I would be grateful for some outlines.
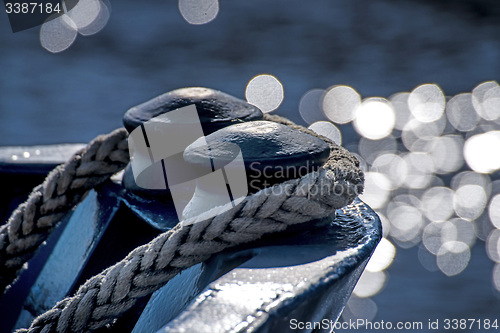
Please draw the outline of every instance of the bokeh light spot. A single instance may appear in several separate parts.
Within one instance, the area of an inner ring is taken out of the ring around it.
[[[390,241],[383,237],[380,242],[372,255],[372,256],[365,269],[371,272],[375,272],[382,271],[388,268],[392,263],[396,254],[396,249],[394,245]]]
[[[412,119],[409,123],[409,128],[418,138],[427,139],[432,139],[441,135],[446,127],[446,117],[443,116],[431,122],[422,122],[416,119]]]
[[[487,196],[485,190],[481,186],[477,185],[464,185],[457,189],[454,195],[454,209],[457,215],[461,217],[470,221],[475,219],[479,217],[483,212],[485,208],[487,200]]]
[[[492,276],[493,284],[496,290],[500,291],[500,265],[498,264],[497,263],[494,267]]]
[[[491,188],[492,186],[490,177],[486,174],[482,174],[471,171],[464,171],[457,174],[452,178],[451,183],[451,188],[456,190],[462,186],[467,185],[478,185],[484,189],[488,197],[491,193]]]
[[[469,246],[464,243],[456,241],[451,241],[443,244],[439,250],[437,256],[437,264],[439,268],[445,275],[449,276],[453,276],[458,274],[462,272],[467,266],[470,260],[471,255]]]
[[[189,23],[195,25],[199,25],[208,23],[214,19],[215,19],[219,11],[219,0],[179,0],[179,4],[178,4],[180,12],[184,19]]]
[[[434,163],[436,169],[435,172],[441,174],[445,174],[457,171],[464,165],[463,148],[464,141],[462,137],[457,135],[446,135],[448,136],[439,137],[429,140],[425,144],[424,151],[430,155]]]
[[[500,194],[496,194],[491,200],[488,209],[488,213],[490,220],[495,227],[499,229],[500,229]]]
[[[314,123],[309,126],[309,129],[320,135],[324,136],[335,142],[338,146],[342,144],[342,136],[340,131],[335,125],[330,122],[324,121],[320,121]]]
[[[465,142],[464,149],[464,156],[465,160],[471,169],[480,173],[491,173],[499,169],[500,169],[500,155],[498,152],[498,147],[500,147],[500,131],[491,131],[482,134],[478,134],[471,137]]]
[[[438,120],[444,112],[446,100],[442,91],[436,84],[424,84],[414,89],[410,94],[408,99],[408,103],[411,113],[418,121],[426,123]]]
[[[284,93],[282,84],[276,77],[266,74],[255,76],[247,85],[245,95],[248,102],[258,107],[262,112],[267,113],[277,109],[284,99]]]
[[[475,129],[479,121],[479,117],[473,106],[471,93],[464,93],[455,96],[448,101],[446,107],[446,113],[448,120],[452,126],[456,129],[460,131],[466,132]]]
[[[391,229],[390,234],[393,238],[402,242],[410,242],[421,235],[420,233],[424,225],[424,220],[422,214],[419,209],[414,206],[400,203],[398,204],[392,204],[388,209],[388,217],[391,223]]]
[[[435,169],[433,159],[426,153],[413,152],[402,156],[408,167],[408,173],[406,179],[404,179],[404,185],[409,188],[416,189],[422,189],[429,185],[432,181],[433,173]]]
[[[424,192],[421,202],[421,208],[426,217],[430,220],[434,222],[440,222],[444,221],[448,219],[453,215],[454,211],[453,201],[454,195],[453,191],[449,188],[445,187],[432,187]]]
[[[387,278],[385,272],[381,271],[376,272],[372,272],[365,270],[358,281],[356,286],[354,289],[353,294],[360,298],[364,298],[373,296],[381,291],[385,283]]]
[[[356,111],[354,122],[354,127],[357,132],[364,137],[373,140],[379,140],[389,135],[393,130],[395,123],[395,112],[390,102],[382,98],[368,98],[363,101]]]
[[[358,197],[374,209],[377,209],[382,207],[386,204],[389,199],[391,187],[391,182],[384,174],[376,172],[366,172],[365,175],[365,186],[363,194]]]
[[[442,239],[445,241],[454,240],[462,242],[466,244],[471,247],[475,244],[476,240],[475,227],[473,222],[463,219],[459,218],[455,218],[450,220],[448,224],[443,228],[442,233]]]
[[[487,120],[497,120],[500,116],[500,86],[496,86],[488,90],[484,96],[484,99],[482,103],[482,107],[484,115],[483,118]]]
[[[398,188],[403,184],[404,180],[407,176],[408,172],[408,168],[405,160],[399,156],[395,154],[381,154],[374,160],[372,165],[371,170],[372,171],[383,173],[391,182],[391,189],[394,190]]]
[[[472,102],[474,107],[476,111],[483,119],[488,120],[497,120],[500,116],[500,87],[497,82],[493,81],[488,81],[479,85],[473,89],[472,96]]]
[[[446,126],[446,117],[442,117],[437,120],[433,122],[425,123],[419,121],[415,119],[412,119],[405,125],[401,134],[401,138],[404,145],[409,151],[421,151],[424,147],[424,143],[435,138],[441,136]]]
[[[47,21],[40,27],[40,42],[43,47],[50,52],[57,53],[64,51],[72,45],[76,38],[78,33],[78,29],[76,25],[68,15],[64,14],[56,18]]]
[[[323,98],[325,91],[321,89],[312,89],[305,93],[301,98],[299,105],[299,112],[302,118],[307,124],[311,124],[315,122],[325,120],[325,115],[322,110],[322,105]]]
[[[361,97],[352,87],[342,86],[335,86],[328,90],[324,96],[322,106],[323,106],[323,110],[327,118],[336,123],[345,124],[353,120],[355,116],[355,112],[361,103]]]
[[[93,21],[89,24],[83,27],[78,27],[78,33],[84,36],[89,36],[97,33],[105,27],[109,20],[111,12],[111,3],[107,0],[99,0],[99,10],[98,14]]]
[[[402,131],[404,127],[413,116],[412,115],[408,105],[408,100],[410,93],[406,92],[403,92],[392,95],[389,99],[394,107],[396,117],[395,128]]]
[[[360,138],[358,145],[358,150],[360,154],[366,162],[372,164],[378,156],[382,154],[395,153],[397,152],[397,142],[395,138],[391,135],[386,137],[379,140],[372,140],[365,138]]]
[[[343,320],[349,322],[349,320],[353,321],[357,321],[358,319],[362,319],[366,321],[370,321],[374,319],[378,309],[376,303],[372,299],[368,298],[360,298],[352,295],[347,303],[342,315]]]
[[[488,236],[486,242],[486,248],[488,257],[493,261],[497,263],[500,263],[500,230],[498,229],[494,229]]]
[[[443,224],[434,222],[429,224],[424,228],[422,236],[422,242],[425,248],[432,254],[437,255],[438,252],[443,243],[443,237],[441,237],[442,227],[443,229]]]
[[[84,29],[92,24],[98,17],[101,10],[101,2],[98,0],[79,0],[74,7],[69,10],[67,14],[73,21],[76,25],[79,31]]]

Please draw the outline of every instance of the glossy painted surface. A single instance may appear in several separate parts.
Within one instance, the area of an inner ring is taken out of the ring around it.
[[[31,146],[14,146],[0,147],[0,174],[4,173],[27,174],[38,174],[42,175],[47,173],[57,165],[65,162],[76,152],[85,146],[84,144],[57,144],[55,145]]]
[[[123,117],[123,123],[134,138],[132,131],[143,124],[144,135],[148,133],[149,138],[145,143],[148,147],[165,147],[165,140],[171,143],[169,147],[179,142],[180,136],[185,135],[189,136],[194,135],[193,139],[188,141],[187,145],[201,136],[209,134],[229,125],[262,119],[263,115],[259,109],[243,100],[217,90],[199,87],[191,87],[174,90],[159,96],[128,110]],[[123,179],[124,188],[141,195],[152,196],[165,196],[171,200],[170,189],[168,185],[164,188],[139,186],[129,166],[125,171]],[[182,110],[186,117],[177,117],[175,122],[166,117],[160,120],[159,115],[164,115],[170,111],[193,105],[195,105],[196,119],[188,115],[189,110]],[[155,136],[153,128],[164,134],[157,136],[162,138],[160,142],[152,142]],[[163,174],[160,169],[161,178],[157,181],[153,180],[152,184],[164,183]],[[173,137],[176,143],[165,138],[165,134],[168,138]],[[154,127],[149,121],[155,117]],[[181,152],[186,148],[179,146]],[[196,125],[201,123],[201,129]],[[150,127],[144,126],[146,122]],[[164,158],[171,156],[160,156]],[[173,170],[178,172],[182,170]]]
[[[381,237],[381,224],[377,216],[370,208],[357,199],[354,204],[336,211],[336,217],[331,217],[331,223],[321,228],[313,228],[282,235],[269,236],[250,247],[235,249],[218,254],[206,263],[206,269],[216,266],[219,270],[213,274],[221,276],[208,285],[202,293],[196,297],[186,309],[170,322],[171,314],[168,307],[163,306],[165,299],[152,298],[135,329],[136,332],[180,332],[227,332],[234,331],[271,332],[282,332],[291,331],[290,320],[306,321],[337,320],[367,262]],[[180,288],[178,284],[168,284],[157,293],[176,295],[187,295],[192,288],[189,284]],[[159,329],[162,322],[166,325]],[[227,270],[231,266],[236,268]]]
[[[107,227],[118,206],[118,202],[115,198],[114,205],[110,198],[106,198],[104,204],[98,200],[98,194],[92,190],[73,213],[56,245],[31,289],[15,326],[17,328],[28,327],[34,317],[50,309],[60,300],[68,295],[73,287],[76,279],[80,274]]]
[[[254,168],[261,170],[267,166],[298,167],[307,162],[316,165],[324,163],[328,157],[330,149],[326,142],[318,138],[281,124],[268,121],[255,121],[230,126],[206,136],[206,142],[210,145],[210,150],[197,142],[189,145],[184,154],[184,159],[191,163],[204,165],[210,162],[210,158],[217,160],[231,159],[231,155],[228,151],[228,142],[238,145],[242,152],[245,164],[249,166],[253,164]]]
[[[140,300],[137,305],[117,321],[111,331],[153,332],[161,329],[165,332],[222,331],[232,328],[262,332],[287,331],[291,319],[306,320],[337,319],[381,236],[380,220],[371,209],[357,199],[354,204],[338,211],[330,218],[280,234],[268,236],[257,242],[219,253],[204,263],[184,271],[151,297]],[[54,234],[47,247],[30,263],[30,267],[7,295],[0,299],[0,305],[4,306],[17,303],[17,308],[11,306],[3,313],[18,322],[18,326],[26,326],[32,316],[45,310],[58,300],[73,293],[78,286],[91,276],[120,259],[136,246],[145,243],[158,233],[174,226],[179,221],[173,217],[175,212],[169,203],[135,196],[121,187],[116,183],[108,182],[86,197],[67,222]],[[4,320],[2,329],[10,330]]]
[[[324,164],[330,154],[330,148],[327,143],[316,137],[278,123],[267,121],[254,121],[226,127],[206,136],[204,140],[200,139],[187,147],[184,153],[184,159],[195,166],[208,167],[212,164],[217,168],[230,163],[241,150],[246,172],[247,181],[250,193],[277,183],[302,176],[316,169]]]
[[[262,112],[256,107],[242,100],[225,93],[208,88],[198,87],[192,87],[190,88],[182,88],[166,93],[128,110],[123,117],[123,123],[129,132],[148,120],[166,112],[190,105],[195,104],[206,136],[216,130],[235,123],[262,119]]]
[[[35,256],[28,262],[28,267],[8,292],[0,298],[1,307],[11,305],[5,309],[8,320],[4,320],[0,332],[8,331],[13,327],[18,328],[27,326],[35,316],[48,310],[60,300],[73,292],[76,282],[87,267],[87,265],[119,207],[120,202],[116,194],[117,185],[109,184],[96,193],[93,189],[69,216],[67,220],[63,221],[48,239],[47,244],[41,247]],[[106,265],[113,263],[117,259],[112,258]]]
[[[156,229],[163,231],[166,231],[174,227],[179,221],[171,197],[167,196],[168,195],[154,197],[137,195],[130,191],[124,191],[122,195],[122,200],[133,213],[145,222],[149,224]]]

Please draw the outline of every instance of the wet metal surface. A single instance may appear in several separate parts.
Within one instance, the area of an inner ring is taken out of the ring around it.
[[[122,196],[123,201],[131,210],[134,214],[156,229],[163,231],[171,230],[179,221],[174,205],[171,198],[167,196],[150,198],[152,197],[140,196],[136,195],[130,191],[123,191]]]
[[[219,129],[232,124],[262,119],[262,112],[255,106],[243,100],[230,95],[223,92],[208,88],[198,87],[190,87],[175,90],[161,95],[146,102],[132,108],[127,111],[123,118],[123,122],[127,130],[131,132],[138,126],[151,119],[167,112],[187,106],[195,104],[205,135],[207,135]]]
[[[123,326],[128,332],[135,326],[134,332],[175,332],[249,330],[257,332],[283,332],[289,330],[292,318],[300,321],[337,320],[367,262],[381,237],[381,225],[377,215],[361,201],[357,200],[351,205],[339,210],[329,218],[304,228],[265,237],[259,241],[223,252],[183,272],[152,296],[148,304],[143,300],[142,305],[125,315],[125,319],[117,322],[118,331]],[[18,296],[24,299],[23,309],[9,309],[8,317],[17,318],[17,326],[27,326],[34,316],[53,306],[57,301],[74,292],[76,286],[95,273],[95,263],[100,260],[105,267],[119,259],[105,254],[132,230],[143,229],[148,224],[156,229],[144,230],[140,243],[154,237],[155,232],[167,230],[178,224],[173,206],[166,201],[149,200],[133,195],[118,184],[109,182],[89,194],[71,216],[60,236],[50,253],[34,259],[42,262],[43,268],[35,271],[35,280],[24,285],[30,295]],[[121,201],[130,209],[119,209]],[[126,221],[132,221],[131,228],[125,228]],[[131,210],[139,219],[130,215]]]
[[[336,321],[349,297],[371,254],[381,237],[381,226],[377,215],[367,206],[357,199],[354,204],[337,211],[337,215],[327,227],[296,232],[292,234],[267,237],[248,248],[242,248],[224,252],[215,256],[206,263],[206,269],[217,267],[213,277],[218,278],[207,286],[176,319],[170,322],[171,314],[164,304],[166,299],[152,298],[135,329],[136,332],[154,332],[163,325],[159,332],[218,332],[241,331],[266,332],[285,332],[290,330],[290,321],[294,319],[301,321],[320,321],[324,319]],[[173,295],[179,293],[186,295],[190,286],[181,287],[169,283],[158,292]],[[191,277],[203,282],[199,277]]]
[[[51,308],[60,300],[69,294],[81,272],[82,271],[119,206],[118,198],[105,191],[100,195],[92,190],[74,212],[71,217],[32,287],[17,321],[15,328],[27,327],[35,316]]]
[[[207,270],[205,264],[201,263],[191,267],[183,271],[168,282],[168,287],[160,289],[152,295],[150,300],[146,306],[135,326],[132,333],[153,332],[160,328],[164,322],[168,322],[174,318],[187,307],[191,300],[199,294],[210,280],[207,280]]]
[[[184,155],[186,162],[199,167],[208,167],[212,164],[225,165],[232,161],[239,150],[241,150],[247,175],[247,181],[253,193],[259,189],[294,178],[299,178],[323,165],[329,157],[330,147],[326,142],[316,137],[282,124],[268,121],[253,121],[226,127],[197,140],[186,148]]]
[[[56,166],[67,161],[73,154],[85,146],[85,144],[59,144],[55,145],[33,146],[0,147],[0,173],[31,174],[46,174]]]

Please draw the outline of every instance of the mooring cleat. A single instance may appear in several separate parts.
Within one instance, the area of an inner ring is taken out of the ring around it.
[[[255,106],[243,100],[217,90],[203,87],[189,87],[174,90],[161,95],[128,110],[123,117],[123,122],[129,133],[139,126],[151,119],[167,112],[191,105],[196,105],[196,106],[205,136],[219,129],[236,123],[259,120],[263,118],[262,112]]]
[[[161,95],[128,110],[123,117],[123,122],[129,133],[140,130],[140,134],[149,137],[146,145],[151,146],[165,145],[165,142],[152,142],[154,128],[167,129],[166,133],[179,130],[179,135],[188,135],[195,130],[198,123],[200,132],[191,142],[204,135],[208,135],[218,130],[231,125],[252,121],[261,120],[264,114],[255,106],[245,101],[220,91],[201,87],[189,87],[171,91]],[[168,188],[164,189],[147,188],[137,184],[131,168],[126,168],[123,178],[123,184],[125,188],[142,196],[148,196],[157,197],[161,200],[171,200],[171,194]],[[177,118],[181,122],[172,126],[172,122],[168,119],[168,115],[178,110],[183,110]],[[189,106],[194,106],[196,115],[195,120],[189,113]],[[176,139],[169,140],[171,145]],[[176,136],[168,134],[170,139]],[[159,179],[152,183],[163,181]]]
[[[124,121],[129,131],[161,114],[185,106],[184,112],[196,112],[206,136],[206,144],[213,145],[208,153],[198,142],[175,153],[176,165],[207,169],[208,173],[191,179],[191,201],[181,210],[174,204],[174,188],[168,188],[165,174],[163,192],[136,191],[134,165],[91,190],[78,206],[58,226],[18,280],[0,300],[0,309],[9,319],[4,322],[5,329],[28,327],[32,319],[48,310],[64,298],[86,290],[87,280],[108,279],[109,270],[95,276],[118,261],[118,267],[128,260],[139,260],[141,268],[159,270],[155,255],[173,250],[170,277],[159,284],[146,279],[164,275],[163,271],[145,272],[144,277],[154,288],[122,311],[106,332],[288,332],[309,323],[331,323],[315,327],[317,332],[331,331],[371,255],[382,236],[380,219],[368,206],[355,197],[363,189],[363,176],[357,160],[345,150],[305,129],[279,117],[263,117],[258,109],[231,96],[205,88],[185,88],[163,95],[128,111]],[[228,203],[217,199],[211,182],[197,181],[202,177],[221,171],[225,176],[221,189],[228,192],[235,183],[228,180],[235,170],[235,155],[241,154],[240,165],[244,173],[240,180],[250,182],[254,172],[273,171],[268,183],[243,193],[231,190]],[[15,151],[32,149],[11,147],[0,151],[0,177],[8,178],[20,166],[25,181],[32,175],[42,175],[48,171],[46,157],[31,158],[29,168],[5,157]],[[217,207],[206,207],[198,201],[208,199],[218,202]],[[277,194],[271,190],[290,188],[292,192]],[[158,162],[150,158],[141,171]],[[313,185],[327,192],[311,193]],[[41,146],[33,150],[49,152],[50,148]],[[137,137],[136,146],[148,141]],[[57,164],[66,161],[56,153]],[[122,153],[126,135],[120,138]],[[237,147],[234,154],[226,142]],[[159,131],[162,127],[157,124],[150,130]],[[173,236],[187,232],[185,238]],[[187,268],[172,278],[180,268]],[[117,285],[130,280],[116,280]],[[195,102],[197,109],[186,105]],[[21,182],[15,186],[28,187]],[[10,202],[15,192],[5,201]],[[221,210],[227,204],[230,210]],[[212,211],[219,212],[208,218]]]
[[[153,295],[134,328],[133,332],[156,332],[160,333],[199,332],[291,332],[300,325],[322,323],[314,332],[330,332],[341,313],[366,264],[381,238],[381,225],[378,216],[362,201],[356,199],[352,204],[336,211],[324,227],[286,235],[274,235],[253,244],[252,248],[228,250],[215,256],[205,263],[196,266],[181,274]],[[182,310],[171,305],[168,300],[173,297],[189,304]],[[173,318],[176,309],[179,315]],[[313,330],[299,330],[307,333]],[[181,283],[187,279],[192,282]]]

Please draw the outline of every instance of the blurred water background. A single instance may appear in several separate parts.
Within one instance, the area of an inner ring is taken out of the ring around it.
[[[500,270],[494,263],[500,261],[500,196],[499,174],[494,161],[484,160],[485,156],[498,154],[500,122],[498,84],[485,82],[500,78],[500,3],[494,0],[427,1],[407,0],[263,1],[215,1],[204,12],[216,17],[207,24],[197,25],[198,16],[189,14],[190,1],[135,1],[102,2],[110,12],[109,21],[102,20],[104,28],[84,29],[68,49],[53,54],[44,48],[63,44],[44,39],[53,35],[54,25],[12,34],[5,13],[0,16],[0,145],[25,145],[70,142],[87,142],[96,136],[121,126],[121,116],[129,108],[167,91],[186,86],[204,86],[221,90],[242,98],[253,98],[246,85],[257,75],[270,74],[282,87],[285,96],[276,112],[304,125],[320,120],[333,121],[341,131],[342,144],[360,156],[367,172],[367,190],[364,199],[382,215],[385,228],[382,250],[359,284],[344,313],[342,320],[362,318],[374,321],[419,321],[427,328],[428,319],[500,319]],[[378,119],[356,120],[335,118],[335,101],[348,101],[347,109],[360,106],[363,99],[375,96],[384,97],[368,100],[378,113]],[[488,148],[481,156],[464,156],[464,145],[471,137],[486,132],[494,132],[477,145]],[[343,85],[347,95],[328,94],[335,85]],[[493,111],[485,116],[477,109],[485,107],[487,100]],[[485,332],[476,324],[460,332]],[[419,102],[428,104],[418,117]],[[476,92],[451,100],[453,95]],[[492,169],[482,170],[487,163],[493,163]],[[329,95],[333,104],[325,103]]]

